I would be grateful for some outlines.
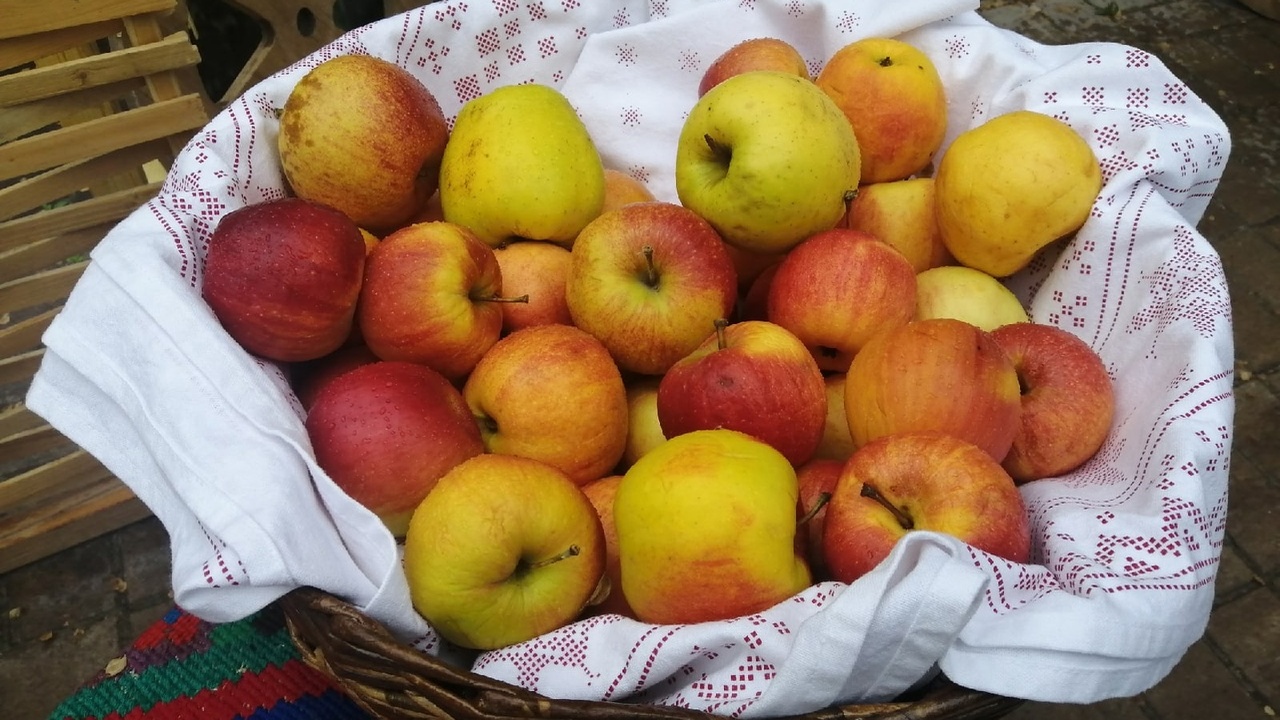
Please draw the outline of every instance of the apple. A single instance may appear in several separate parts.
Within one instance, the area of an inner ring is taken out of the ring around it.
[[[777,272],[780,263],[775,263],[762,271],[741,298],[737,310],[738,320],[768,320],[768,297],[773,279]]]
[[[1104,363],[1095,350],[1079,337],[1060,327],[1029,322],[1002,326],[993,331],[992,336],[1011,359],[1022,387],[1020,424],[1011,449],[1003,461],[1004,468],[1019,483],[1066,474],[1094,456],[1109,435],[1114,414],[1114,388]]]
[[[524,328],[501,338],[480,360],[463,385],[463,394],[480,429],[486,449],[491,453],[512,454],[539,460],[556,468],[580,485],[609,474],[621,459],[627,443],[628,413],[626,390],[620,372],[604,346],[587,332],[572,326],[552,324]]]
[[[581,489],[560,471],[539,461],[508,455],[481,454],[461,463],[446,474],[413,513],[404,543],[403,565],[413,606],[444,639],[463,647],[486,651],[520,643],[564,626],[578,618],[596,593],[605,571],[606,547],[602,528],[593,505]]]
[[[827,410],[822,437],[814,454],[814,459],[828,459],[844,461],[851,455],[855,447],[849,428],[845,407],[846,377],[842,372],[824,375],[824,387],[827,400]]]
[[[796,47],[784,40],[773,37],[757,37],[744,40],[730,47],[712,61],[702,75],[698,88],[698,97],[703,96],[712,88],[732,76],[755,70],[770,70],[793,74],[808,80],[810,75],[807,63]]]
[[[626,390],[628,406],[628,428],[626,445],[622,459],[622,468],[628,467],[667,439],[660,422],[657,412],[657,395],[659,378],[652,376],[638,376],[626,383]]]
[[[798,487],[795,470],[784,456],[765,443],[732,429],[708,429],[676,436],[643,457],[624,474],[613,501],[622,590],[637,619],[656,624],[694,623],[734,618],[762,611],[806,588],[812,577],[795,544]]]
[[[458,464],[485,451],[480,434],[458,389],[439,373],[419,364],[382,360],[353,368],[318,387],[304,423],[319,465],[342,490],[377,515],[397,538],[405,534],[412,512],[443,476]]]
[[[622,589],[620,564],[617,545],[617,536],[613,513],[613,505],[617,490],[622,480],[623,475],[610,475],[580,486],[583,492],[591,502],[601,522],[606,551],[606,561],[604,575],[608,582],[607,594],[600,601],[589,608],[588,613],[592,615],[608,614],[612,613],[634,618],[635,614],[628,604]]]
[[[947,100],[942,80],[929,56],[913,45],[895,38],[867,37],[843,46],[830,57],[815,79],[815,84],[831,98],[847,117],[857,139],[862,162],[860,180],[864,184],[905,179],[926,169],[941,146],[947,127]]]
[[[825,564],[823,546],[826,506],[834,492],[846,461],[815,457],[797,468],[796,472],[799,492],[797,541],[809,565],[815,580],[826,580],[829,574]]]
[[[916,275],[917,286],[915,319],[937,318],[942,317],[963,320],[991,332],[1005,324],[1029,322],[1029,318],[1019,298],[998,279],[980,270],[958,265],[934,267]]]
[[[659,375],[701,343],[711,331],[714,320],[730,313],[736,299],[737,281],[733,265],[716,230],[694,212],[671,202],[634,203],[602,214],[586,226],[575,241],[566,286],[566,300],[574,324],[601,340],[623,370],[646,375]]]
[[[337,209],[299,198],[283,198],[244,206],[223,215],[210,236],[200,294],[226,332],[246,351],[267,359],[288,362],[312,360],[338,349],[349,337],[365,268],[365,247],[358,226]]]
[[[333,379],[352,369],[378,361],[378,357],[363,344],[348,344],[320,358],[295,365],[292,369],[290,382],[300,403],[304,409],[309,409],[321,388]]]
[[[837,227],[814,235],[787,253],[772,278],[767,297],[768,320],[791,330],[810,350],[823,371],[844,372],[857,352],[877,333],[905,324],[912,319],[916,304],[915,272],[908,261],[897,251],[868,233]]]
[[[744,250],[726,243],[726,248],[734,265],[738,279],[738,290],[741,295],[748,292],[755,282],[764,272],[777,265],[786,253],[760,253]]]
[[[778,71],[757,70],[734,75],[714,87],[699,99],[684,120],[677,142],[675,162],[675,188],[681,204],[706,219],[729,244],[757,253],[783,253],[814,233],[833,228],[845,212],[845,197],[857,188],[861,170],[857,139],[849,122],[834,102],[809,79]]]
[[[952,264],[953,259],[942,240],[935,215],[935,189],[932,177],[916,177],[903,180],[879,182],[861,186],[850,203],[845,219],[839,226],[870,233],[904,255],[917,273],[935,267]]]
[[[497,247],[494,251],[501,274],[501,284],[504,295],[528,297],[525,303],[502,303],[503,331],[508,332],[529,326],[554,323],[573,324],[565,296],[565,287],[571,260],[570,251],[559,245],[542,241],[522,240]]]
[[[651,202],[657,199],[644,183],[635,177],[618,169],[606,167],[604,171],[604,187],[605,196],[602,212],[618,208],[636,202]]]
[[[764,321],[746,321],[730,324],[722,320],[716,323],[715,330],[698,348],[674,364],[662,377],[658,386],[657,405],[658,419],[668,439],[697,430],[724,428],[744,432],[770,445],[796,466],[811,458],[822,437],[826,414],[826,397],[822,373],[805,345],[782,326]]]
[[[277,147],[284,175],[296,196],[331,205],[349,216],[358,225],[378,235],[398,228],[416,214],[437,188],[440,164],[449,136],[448,125],[436,98],[415,76],[394,63],[371,56],[358,54],[329,58],[307,72],[294,87],[281,110]]]
[[[931,531],[950,535],[980,550],[1014,562],[1028,562],[1031,542],[1029,524],[1022,498],[1012,479],[986,451],[953,436],[940,433],[905,433],[881,437],[859,448],[844,466],[826,510],[823,532],[823,559],[834,580],[849,584],[867,573],[887,557],[896,541],[910,531]]]
[[[873,336],[853,360],[846,375],[845,399],[847,423],[856,448],[878,438],[899,433],[933,431],[947,433],[983,448],[998,464],[1007,454],[1018,431],[1021,407],[1019,381],[1014,364],[991,334],[967,322],[948,318],[916,320]]]
[[[513,300],[501,296],[501,273],[494,251],[463,226],[445,222],[430,222],[411,225],[386,236],[369,256],[358,308],[358,320],[365,343],[381,359],[422,363],[442,373],[453,382],[463,378],[502,334],[503,303]]]

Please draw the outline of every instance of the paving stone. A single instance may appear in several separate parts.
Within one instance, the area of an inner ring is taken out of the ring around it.
[[[136,607],[137,600],[147,604],[153,604],[158,600],[164,600],[172,594],[170,538],[162,523],[153,517],[132,524],[121,529],[116,535],[116,543],[121,555],[123,567],[122,577],[127,582],[130,607]]]
[[[1273,310],[1280,310],[1280,283],[1274,282],[1275,278],[1280,277],[1280,226],[1244,227],[1214,244],[1222,262],[1229,288],[1233,295],[1245,294],[1254,296]]]
[[[4,621],[9,627],[10,641],[16,645],[35,639],[48,632],[59,628],[70,619],[101,617],[113,611],[118,600],[112,586],[117,573],[112,562],[114,553],[107,538],[98,538],[0,576],[0,583],[6,587],[11,604],[20,608],[20,613],[15,619],[6,615]]]
[[[1214,611],[1210,619],[1208,633],[1213,641],[1228,654],[1232,661],[1257,690],[1269,699],[1280,699],[1280,598],[1273,588],[1260,588]]]
[[[1260,578],[1241,556],[1233,544],[1228,543],[1222,551],[1215,584],[1215,602],[1222,602],[1236,597],[1260,585]],[[1230,515],[1227,519],[1230,525]]]
[[[1027,703],[1005,716],[1006,720],[1152,720],[1141,708],[1140,700],[1133,698],[1122,698],[1086,705],[1035,703]]]
[[[1232,299],[1233,327],[1237,372],[1242,369],[1253,375],[1268,373],[1280,366],[1280,332],[1276,332],[1280,324],[1280,313],[1244,287],[1234,288],[1229,284]]]
[[[58,629],[49,640],[28,642],[0,656],[0,706],[3,710],[3,717],[18,720],[44,720],[57,705],[120,652],[115,617],[105,617],[93,622],[76,624]]]
[[[1205,720],[1209,718],[1246,718],[1263,716],[1263,706],[1253,698],[1211,650],[1204,639],[1192,646],[1165,680],[1144,695],[1146,699],[1162,720]]]
[[[1238,452],[1253,462],[1260,473],[1273,479],[1280,477],[1280,451],[1275,438],[1275,423],[1280,414],[1280,398],[1263,382],[1256,376],[1253,380],[1239,384],[1235,389],[1236,406],[1234,424],[1233,453]]]
[[[1237,456],[1232,459],[1228,500],[1227,531],[1232,541],[1263,577],[1280,573],[1280,515],[1280,478],[1267,476],[1249,459]]]

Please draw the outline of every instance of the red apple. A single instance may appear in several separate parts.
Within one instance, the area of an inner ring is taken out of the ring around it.
[[[810,75],[806,62],[796,47],[781,39],[772,37],[757,37],[742,41],[726,50],[713,61],[704,72],[698,87],[699,97],[729,77],[749,71],[762,70],[780,71],[809,79]]]
[[[338,376],[320,388],[307,415],[306,426],[319,466],[349,495],[379,516],[394,535],[403,537],[413,511],[441,477],[458,464],[485,451],[479,432],[461,393],[438,372],[414,363],[384,361],[363,365]]]
[[[772,277],[767,296],[767,314],[769,320],[788,329],[810,348],[820,368],[826,371],[844,372],[856,353],[877,333],[906,324],[914,315],[916,303],[915,271],[900,253],[871,235],[859,231],[837,228],[816,234],[789,251]]]
[[[423,363],[455,381],[465,376],[501,335],[503,317],[500,268],[493,251],[465,227],[443,221],[414,224],[385,237],[369,257],[357,316],[366,345],[381,359]]]
[[[940,433],[906,433],[882,437],[859,448],[845,465],[827,507],[823,535],[823,557],[833,579],[847,584],[867,573],[888,556],[897,540],[914,529],[949,534],[976,548],[1014,562],[1028,562],[1031,542],[1028,518],[1020,494],[1012,479],[988,453],[965,441]]]
[[[826,398],[822,373],[804,345],[782,326],[763,321],[747,321],[727,325],[722,321],[716,324],[716,331],[691,353],[674,364],[663,376],[659,384],[657,400],[658,418],[668,439],[697,430],[722,428],[740,431],[773,447],[796,466],[811,458],[822,437],[826,413]]]
[[[335,378],[353,369],[379,360],[364,344],[350,344],[318,359],[300,364],[294,368],[291,378],[291,384],[303,408],[310,408],[321,388]]]
[[[998,463],[1007,455],[1019,427],[1020,393],[1016,369],[1009,357],[990,334],[964,321],[940,318],[916,321],[882,332],[865,345],[854,359],[846,375],[845,399],[847,423],[855,445],[859,447],[877,438],[897,433],[932,431],[948,433],[981,447]]]
[[[545,324],[572,324],[565,296],[565,285],[571,259],[569,250],[553,243],[529,240],[521,240],[500,246],[494,250],[501,273],[501,284],[504,296],[527,296],[527,302],[502,304],[504,332],[509,332],[526,327]]]
[[[845,460],[814,458],[800,466],[796,470],[799,492],[797,539],[801,551],[806,558],[816,581],[828,577],[823,550],[823,537],[827,507],[845,465]]]
[[[201,295],[227,333],[248,352],[272,360],[289,362],[312,360],[338,349],[349,337],[365,268],[365,245],[357,224],[336,209],[299,198],[286,198],[247,205],[223,216],[210,236]]]
[[[669,202],[634,203],[597,216],[576,238],[566,288],[567,303],[574,323],[601,341],[624,371],[657,376],[698,346],[710,332],[716,319],[729,315],[736,299],[737,280],[733,264],[719,235],[705,220],[686,208]]]
[[[773,279],[776,274],[779,263],[775,263],[761,271],[754,281],[740,299],[737,311],[739,320],[768,320],[768,296]]]
[[[1010,451],[1003,460],[1003,466],[1016,481],[1021,482],[1062,475],[1080,466],[1097,452],[1109,434],[1114,413],[1114,392],[1112,383],[1102,359],[1086,342],[1065,329],[1038,323],[1019,323],[1002,326],[993,331],[992,336],[1012,360],[1022,388],[1020,425]]]

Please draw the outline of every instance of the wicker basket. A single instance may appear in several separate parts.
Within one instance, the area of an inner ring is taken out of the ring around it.
[[[548,718],[559,720],[606,720],[626,718],[709,718],[718,717],[701,711],[650,705],[553,699],[452,666],[401,643],[386,628],[335,596],[308,587],[289,592],[281,601],[290,635],[306,663],[333,678],[362,709],[385,720]],[[807,720],[864,719],[891,720],[973,720],[1003,717],[1024,701],[961,688],[938,675],[920,691],[895,702],[836,706],[795,717]]]

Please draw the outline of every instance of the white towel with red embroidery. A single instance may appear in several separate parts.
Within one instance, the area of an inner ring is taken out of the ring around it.
[[[725,48],[750,36],[773,35],[797,44],[815,72],[838,47],[866,35],[900,36],[928,53],[946,82],[950,104],[948,138],[1009,109],[1032,108],[1066,120],[1089,141],[1102,162],[1105,184],[1090,219],[1074,240],[1049,250],[1009,281],[1036,320],[1068,328],[1099,350],[1115,380],[1118,407],[1113,435],[1094,460],[1066,477],[1029,484],[1022,489],[1034,528],[1034,564],[1011,564],[934,533],[912,533],[876,571],[852,584],[823,583],[751,618],[686,626],[651,626],[614,616],[591,618],[523,644],[482,655],[477,671],[557,697],[645,701],[755,717],[807,712],[832,703],[890,698],[939,669],[964,686],[1034,700],[1082,703],[1139,693],[1160,681],[1205,629],[1222,542],[1233,413],[1231,319],[1219,258],[1195,228],[1221,178],[1230,141],[1221,120],[1153,55],[1113,43],[1048,47],[987,24],[973,0],[902,2],[814,0],[451,0],[361,28],[252,89],[212,120],[178,157],[159,195],[112,230],[46,337],[47,355],[28,396],[29,406],[97,457],[145,501],[171,533],[175,600],[200,617],[222,622],[246,616],[299,585],[315,585],[352,602],[429,653],[441,645],[410,605],[395,542],[376,519],[341,493],[314,462],[298,406],[279,367],[249,356],[224,334],[198,294],[209,232],[225,212],[285,192],[275,152],[276,109],[305,70],[332,55],[367,52],[411,69],[436,95],[450,118],[466,100],[503,84],[538,81],[560,87],[583,116],[607,163],[646,181],[661,199],[673,200],[674,141],[705,66]]]

